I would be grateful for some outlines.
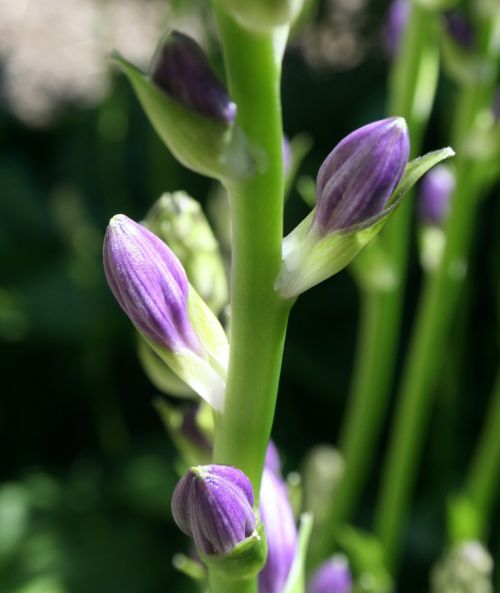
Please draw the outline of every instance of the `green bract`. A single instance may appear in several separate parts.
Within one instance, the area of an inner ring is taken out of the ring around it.
[[[229,346],[225,332],[216,317],[190,284],[189,289],[188,306],[190,322],[203,348],[203,357],[187,349],[173,352],[154,343],[145,336],[142,336],[148,345],[176,375],[205,400],[217,411],[222,412],[224,408],[224,397],[226,376],[229,352]]]
[[[130,81],[144,110],[157,133],[180,162],[194,171],[217,179],[241,179],[253,174],[255,165],[247,142],[242,131],[235,123],[229,124],[201,114],[184,106],[179,102],[170,97],[151,80],[151,78],[121,56],[116,53],[112,57]]]
[[[259,520],[254,531],[248,538],[235,545],[231,552],[224,556],[209,555],[199,552],[200,556],[203,561],[210,569],[229,580],[239,581],[243,579],[254,577],[260,572],[265,563],[267,554],[267,547],[264,529],[262,524]]]
[[[452,148],[444,148],[413,160],[406,166],[402,179],[391,196],[385,209],[379,214],[370,218],[362,223],[321,236],[313,224],[315,209],[283,240],[282,267],[275,284],[275,289],[284,298],[293,298],[315,285],[345,268],[360,252],[371,239],[377,235],[398,206],[404,196],[425,172],[441,161],[454,155]]]

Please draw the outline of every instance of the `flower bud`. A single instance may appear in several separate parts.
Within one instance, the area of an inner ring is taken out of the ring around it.
[[[152,232],[123,215],[117,215],[110,221],[104,241],[104,267],[107,280],[114,295],[120,305],[147,343],[177,375],[216,409],[222,410],[228,354],[227,339],[220,324],[196,292],[189,284],[181,264],[171,250]]]
[[[494,589],[492,582],[493,562],[489,553],[479,541],[467,541],[455,546],[440,559],[434,568],[431,575],[431,593],[455,593],[470,592],[493,593]]]
[[[265,462],[265,467],[274,473],[279,476],[281,475],[281,463],[278,450],[276,446],[273,441],[270,441],[268,447],[266,451]]]
[[[234,467],[221,465],[194,466],[184,475],[174,490],[172,501],[172,511],[175,522],[182,531],[193,538],[200,554],[226,556],[240,542],[252,535],[256,526],[256,522],[252,507],[254,499],[251,483],[244,473]]]
[[[456,10],[449,10],[444,15],[444,20],[447,32],[457,45],[469,51],[474,45],[475,40],[474,35],[474,31],[470,22],[463,13]]]
[[[401,178],[409,157],[409,134],[405,119],[397,117],[392,117],[366,125],[350,134],[337,145],[325,160],[319,171],[317,181],[317,205],[314,223],[320,234],[341,230],[363,223],[382,212],[388,200]]]
[[[262,526],[255,518],[252,507],[254,499],[251,483],[244,473],[234,467],[221,465],[194,466],[186,473],[175,488],[172,500],[172,512],[175,521],[182,531],[193,538],[200,556],[204,563],[227,579],[241,579],[256,575],[262,568],[266,555],[266,544],[262,534]]]
[[[189,319],[187,302],[188,296],[188,282],[182,265],[170,249],[157,236],[124,215],[116,215],[111,220],[107,230],[104,242],[104,269],[110,287],[117,301],[139,331],[153,342],[171,351],[190,350],[200,353],[201,346]]]
[[[114,59],[129,79],[146,113],[157,133],[180,162],[194,171],[220,179],[242,179],[255,171],[255,162],[243,133],[235,122],[236,107],[228,95],[225,88],[212,70],[202,50],[192,39],[178,32],[173,32],[163,38],[153,60],[151,75],[146,75],[118,54],[114,54]]]
[[[184,192],[176,192],[172,194],[166,193],[155,203],[146,216],[144,224],[167,244],[177,256],[181,262],[192,285],[217,316],[228,301],[228,287],[224,268],[217,241],[203,212],[199,203]]]
[[[187,108],[225,123],[230,124],[234,122],[236,115],[236,105],[230,98],[225,87],[215,75],[202,49],[193,39],[186,35],[176,31],[172,31],[158,48],[151,69],[151,78],[161,89]]]
[[[347,559],[344,555],[335,555],[323,563],[317,570],[313,576],[308,588],[308,593],[350,593],[352,589],[352,578]]]
[[[317,203],[313,210],[283,241],[281,270],[275,283],[275,288],[282,298],[293,298],[318,283],[346,267],[371,239],[380,231],[403,197],[422,175],[433,166],[454,154],[451,148],[435,151],[408,163],[409,145],[408,131],[404,118],[392,117],[365,126],[352,133],[339,143],[329,155],[320,169],[317,180]]]
[[[422,182],[419,197],[419,216],[422,223],[428,225],[441,226],[449,212],[451,196],[455,188],[455,177],[450,168],[444,165],[438,165],[424,176]]]
[[[410,13],[410,4],[409,0],[393,0],[389,9],[385,34],[385,47],[389,58],[394,59],[398,53],[402,36],[403,35],[407,25]]]
[[[285,484],[279,475],[265,466],[262,479],[260,495],[260,512],[266,535],[268,551],[266,563],[259,577],[259,593],[281,593],[286,582],[297,551],[297,531],[294,518]]]

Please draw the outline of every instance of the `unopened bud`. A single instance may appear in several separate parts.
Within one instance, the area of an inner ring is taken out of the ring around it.
[[[308,588],[308,593],[350,593],[352,590],[352,577],[347,558],[342,555],[335,555],[323,563],[314,574]]]
[[[224,331],[213,314],[188,282],[183,268],[178,259],[165,243],[143,226],[122,215],[117,215],[111,220],[106,233],[103,252],[105,274],[111,289],[118,302],[147,343],[177,375],[216,409],[222,411],[224,402],[225,377],[228,357],[228,344]]]
[[[266,563],[259,577],[259,593],[281,593],[286,582],[297,551],[297,530],[285,483],[279,474],[266,466],[263,473],[260,496],[260,512],[266,535],[268,551]]]
[[[225,271],[218,244],[199,203],[184,192],[176,192],[172,194],[164,194],[153,206],[147,214],[144,222],[146,226],[166,243],[178,257],[184,268],[190,283],[217,316],[228,301],[228,289]]]
[[[389,198],[400,180],[408,160],[409,152],[409,134],[405,120],[399,116],[382,120],[366,125],[350,134],[339,143],[325,160],[319,171],[317,181],[317,205],[314,224],[320,234],[348,228],[363,223],[382,212]]]
[[[201,48],[186,35],[174,31],[163,38],[153,60],[152,71],[148,76],[119,55],[114,55],[116,62],[128,77],[147,115],[156,131],[179,161],[196,172],[220,179],[241,179],[253,173],[256,165],[244,134],[235,122],[236,106],[231,100],[225,88],[211,68]]]
[[[419,195],[418,207],[420,220],[422,223],[428,225],[441,226],[448,214],[450,207],[450,202],[452,194],[455,188],[455,177],[451,169],[444,165],[438,165],[430,171],[423,177]]]
[[[175,521],[182,531],[193,538],[201,558],[208,566],[230,578],[243,578],[247,575],[256,574],[262,566],[265,556],[265,541],[261,538],[252,507],[254,499],[251,483],[244,473],[234,467],[222,465],[194,466],[186,473],[175,488],[172,500],[172,512]]]
[[[160,88],[184,106],[205,116],[219,120],[228,124],[234,122],[236,115],[236,105],[230,98],[225,87],[216,76],[200,46],[190,37],[177,31],[173,31],[165,39],[158,49],[151,68],[151,78]]]

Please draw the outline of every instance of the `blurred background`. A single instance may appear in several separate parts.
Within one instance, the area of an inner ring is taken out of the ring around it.
[[[2,365],[0,407],[0,593],[148,593],[193,591],[191,582],[171,566],[172,555],[189,544],[172,522],[169,506],[177,476],[174,467],[175,452],[151,403],[156,394],[137,361],[133,329],[114,301],[104,279],[101,262],[102,237],[109,218],[120,211],[139,221],[162,192],[183,189],[205,204],[214,184],[178,166],[154,133],[126,81],[111,66],[106,54],[116,48],[138,65],[146,67],[161,34],[172,27],[193,35],[220,66],[216,30],[207,2],[198,0],[0,0],[0,360]],[[493,191],[481,204],[467,290],[464,295],[435,409],[406,543],[401,590],[410,593],[427,590],[429,568],[443,546],[445,497],[459,482],[477,435],[498,361],[498,271],[500,267],[500,202]],[[305,131],[315,140],[299,174],[313,176],[329,151],[348,131],[385,115],[389,63],[384,46],[385,0],[324,0],[316,5],[309,23],[293,37],[285,58],[283,74],[284,130],[289,137]],[[315,444],[336,442],[350,383],[358,316],[358,290],[348,270],[302,296],[292,312],[273,437],[282,453],[286,471],[299,470],[307,450]],[[456,89],[443,76],[425,145],[428,150],[449,144],[449,113]],[[373,452],[371,481],[355,519],[359,526],[369,526],[380,464],[380,451]],[[406,336],[421,278],[414,247],[406,308]],[[294,190],[287,205],[286,229],[290,230],[309,209]],[[456,406],[450,409],[447,398],[451,390],[456,394]]]

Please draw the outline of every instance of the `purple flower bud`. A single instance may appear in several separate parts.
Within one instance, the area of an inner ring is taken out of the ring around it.
[[[232,123],[236,116],[236,105],[231,100],[224,86],[217,77],[209,64],[203,51],[197,43],[190,37],[174,30],[162,41],[153,60],[151,71],[151,79],[166,93],[189,109],[196,111],[201,114],[228,124]]]
[[[321,236],[333,231],[346,229],[355,225],[364,223],[369,219],[381,213],[403,174],[409,155],[409,134],[405,120],[400,117],[392,117],[371,123],[354,131],[346,137],[333,149],[320,168],[317,179],[317,204],[314,223]]]
[[[385,45],[388,57],[392,59],[395,57],[399,49],[401,38],[406,28],[410,13],[410,4],[408,0],[393,0],[389,10],[386,27]]]
[[[475,43],[474,31],[470,22],[463,13],[456,10],[445,12],[444,19],[447,31],[457,44],[461,46],[465,49],[471,49]]]
[[[424,177],[422,181],[419,197],[419,215],[421,222],[425,224],[438,226],[442,224],[446,217],[449,211],[451,197],[455,187],[455,178],[450,168],[444,165],[438,165],[429,171]]]
[[[351,573],[349,569],[347,559],[340,555],[336,555],[325,562],[318,568],[312,578],[308,588],[308,593],[350,593],[352,589],[352,580]]]
[[[199,352],[200,345],[189,320],[187,302],[189,285],[184,270],[176,257],[166,244],[144,227],[122,214],[112,217],[105,235],[103,253],[105,274],[109,285],[116,299],[137,329],[153,342],[175,352],[186,349]]]
[[[281,464],[279,454],[276,446],[272,440],[271,440],[266,451],[265,463],[265,467],[270,470],[277,475],[281,477]]]
[[[297,531],[285,484],[279,475],[266,467],[263,473],[260,496],[260,512],[266,535],[268,550],[266,563],[262,571],[259,575],[259,593],[281,593],[288,577],[295,556],[297,544]]]
[[[200,554],[224,556],[231,552],[235,545],[243,541],[255,531],[256,523],[252,508],[254,498],[251,483],[244,473],[234,467],[222,465],[206,465],[191,468],[182,478],[174,490],[172,501],[172,511],[175,522],[182,531],[193,538]]]

